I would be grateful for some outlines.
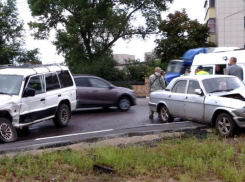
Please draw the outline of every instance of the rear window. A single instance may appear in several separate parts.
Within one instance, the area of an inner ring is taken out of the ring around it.
[[[58,89],[60,88],[60,86],[57,75],[55,74],[57,73],[49,73],[51,74],[47,74],[45,75],[46,87],[46,91],[48,91]]]
[[[76,86],[81,87],[90,87],[90,83],[87,77],[83,77],[85,78],[75,78],[74,80],[76,84]]]
[[[64,71],[58,71],[57,73],[60,81],[61,87],[62,88],[69,87],[73,86],[73,82],[70,74],[67,70],[62,70]]]

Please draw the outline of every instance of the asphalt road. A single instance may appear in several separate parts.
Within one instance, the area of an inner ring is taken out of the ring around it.
[[[17,142],[9,144],[0,144],[0,152],[9,149],[13,150],[16,149],[28,149],[39,148],[46,145],[46,146],[59,143],[62,145],[65,143],[72,143],[86,140],[91,138],[102,137],[114,136],[119,134],[123,135],[124,134],[132,135],[141,132],[145,133],[161,131],[179,131],[187,129],[207,127],[207,126],[203,124],[186,121],[180,121],[176,120],[172,124],[166,123],[161,123],[156,113],[153,121],[148,118],[149,114],[148,99],[142,98],[144,99],[137,99],[137,105],[132,107],[128,112],[121,112],[116,108],[111,108],[107,110],[104,110],[100,108],[92,109],[82,109],[75,111],[72,115],[70,122],[68,126],[64,128],[55,128],[51,119],[47,121],[29,127],[29,131],[24,133],[19,133],[19,137]]]

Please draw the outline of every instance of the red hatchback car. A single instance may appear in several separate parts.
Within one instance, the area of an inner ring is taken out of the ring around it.
[[[113,85],[109,82],[101,78],[94,76],[74,76],[74,78],[77,88],[77,108],[84,108],[99,107],[108,108],[112,106],[114,106],[118,107],[121,111],[125,111],[129,110],[131,106],[136,105],[136,96],[134,91],[126,88],[121,87],[117,87]]]

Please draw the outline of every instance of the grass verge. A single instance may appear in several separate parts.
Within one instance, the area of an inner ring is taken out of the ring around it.
[[[245,181],[245,144],[243,139],[232,140],[222,139],[215,137],[210,137],[206,140],[199,140],[195,138],[167,139],[158,143],[155,147],[145,146],[108,147],[101,147],[79,151],[69,150],[56,151],[49,153],[45,153],[38,155],[27,155],[23,156],[17,155],[13,158],[4,157],[0,159],[0,181],[77,181],[132,181],[132,179],[137,179],[140,181],[167,181],[170,179],[173,181],[181,181],[185,182],[194,181],[214,181],[241,182]],[[115,169],[117,173],[109,175],[101,174],[93,171],[93,164],[104,165]]]

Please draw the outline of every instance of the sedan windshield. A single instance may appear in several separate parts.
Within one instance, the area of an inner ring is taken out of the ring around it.
[[[13,75],[0,75],[0,94],[14,95],[18,95],[20,90],[23,78],[23,76]]]
[[[244,86],[244,85],[241,80],[237,78],[227,77],[217,77],[219,78],[214,78],[203,80],[203,84],[205,89],[207,93],[224,92],[228,92]]]
[[[169,63],[167,70],[168,73],[180,73],[182,66],[182,62],[179,62],[173,61]]]

